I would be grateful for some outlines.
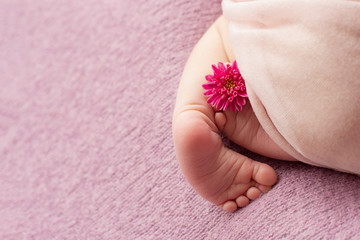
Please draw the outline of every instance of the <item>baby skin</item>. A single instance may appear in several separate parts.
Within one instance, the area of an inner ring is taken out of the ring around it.
[[[248,100],[241,112],[233,112],[229,109],[225,111],[219,111],[207,103],[202,84],[206,83],[205,76],[212,73],[211,65],[220,62],[231,63],[235,60],[228,37],[227,28],[227,20],[221,16],[208,30],[193,49],[183,72],[179,87],[173,119],[173,133],[176,152],[180,167],[186,179],[202,197],[226,211],[234,211],[249,204],[251,200],[259,198],[261,194],[270,190],[277,180],[277,176],[274,170],[269,165],[255,161],[224,146],[220,133],[223,134],[235,143],[254,152],[265,156],[282,160],[295,160],[272,141],[259,123]]]

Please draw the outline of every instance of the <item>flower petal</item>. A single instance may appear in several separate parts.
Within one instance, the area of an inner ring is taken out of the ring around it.
[[[216,85],[212,83],[205,83],[207,84],[203,84],[202,86],[205,90],[212,89],[216,87]]]
[[[241,106],[244,105],[245,105],[246,101],[245,98],[239,97],[236,98],[236,103]]]
[[[237,111],[242,111],[242,105],[237,105],[236,103],[236,107]]]
[[[211,103],[212,105],[216,100],[217,102],[217,100],[219,97],[219,95],[215,94],[211,96],[207,101],[207,103]]]
[[[214,72],[215,77],[217,75],[221,75],[222,74],[220,70],[218,69],[216,65],[212,65],[212,68]]]
[[[213,95],[213,90],[211,89],[205,92],[204,93],[205,96],[209,96]]]
[[[230,103],[229,101],[226,101],[226,103],[223,108],[223,109],[225,112],[228,107]]]
[[[205,78],[207,81],[212,82],[214,78],[213,75],[206,75]]]
[[[234,69],[238,69],[238,66],[236,60],[235,60],[232,65],[233,70]]]
[[[215,103],[216,108],[219,110],[221,110],[221,106],[223,103],[222,102],[224,101],[222,97],[221,98],[219,94],[219,97]]]
[[[231,103],[230,104],[230,108],[232,112],[235,112],[236,110],[235,103],[233,102]]]
[[[226,69],[223,63],[221,62],[218,63],[218,68],[221,74],[224,74],[226,70]]]

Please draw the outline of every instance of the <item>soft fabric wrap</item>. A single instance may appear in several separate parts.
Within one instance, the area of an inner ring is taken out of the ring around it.
[[[292,156],[299,160],[313,165],[324,166],[347,172],[360,173],[360,1],[330,0],[279,0],[239,1],[223,0],[222,4],[224,16],[229,20],[229,35],[239,68],[246,82],[250,102],[261,124],[274,141]]]

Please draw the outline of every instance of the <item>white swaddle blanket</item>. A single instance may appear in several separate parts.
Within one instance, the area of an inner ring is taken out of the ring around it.
[[[360,174],[360,1],[330,0],[271,0],[239,1],[223,0],[222,4],[224,17],[229,20],[229,35],[239,68],[246,82],[250,102],[261,124],[273,140],[287,152],[297,159],[310,164],[327,167],[342,171]]]

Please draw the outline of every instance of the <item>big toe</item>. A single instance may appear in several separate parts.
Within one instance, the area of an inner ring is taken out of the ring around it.
[[[253,174],[252,178],[259,184],[267,186],[271,186],[275,184],[277,180],[277,176],[276,173],[273,168],[266,164],[262,163],[256,162],[254,167]]]

